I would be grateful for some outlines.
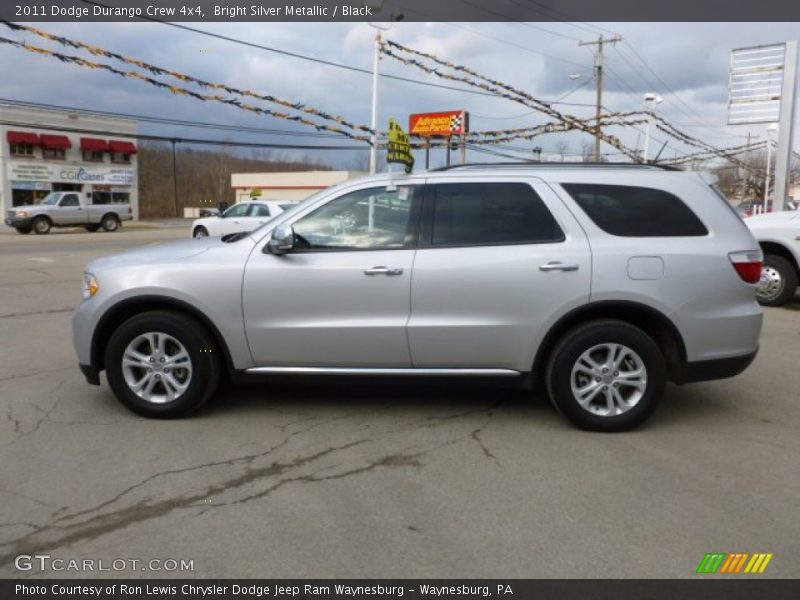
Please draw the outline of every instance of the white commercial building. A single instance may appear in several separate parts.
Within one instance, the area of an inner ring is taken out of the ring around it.
[[[319,191],[346,180],[367,174],[355,171],[298,171],[296,172],[236,173],[231,175],[232,185],[235,192],[235,201],[239,202],[257,198],[265,200],[292,201],[302,200]]]
[[[83,193],[88,202],[95,204],[130,203],[134,218],[139,219],[139,209],[137,183],[137,146],[134,140],[138,131],[136,121],[83,112],[73,112],[4,104],[0,103],[0,206],[3,212],[15,206],[36,203],[51,191],[78,191]]]

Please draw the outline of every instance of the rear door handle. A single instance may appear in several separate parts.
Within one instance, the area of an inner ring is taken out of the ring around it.
[[[364,274],[368,276],[372,276],[382,274],[382,275],[393,276],[402,275],[404,269],[400,268],[391,268],[383,266],[376,266],[371,268],[364,270]]]
[[[576,271],[579,269],[579,265],[574,263],[570,264],[560,263],[562,262],[553,261],[539,266],[539,271]]]

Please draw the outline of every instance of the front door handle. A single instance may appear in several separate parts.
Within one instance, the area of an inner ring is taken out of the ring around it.
[[[539,270],[547,272],[548,271],[576,271],[579,269],[579,265],[574,263],[570,264],[560,263],[562,262],[553,261],[539,266]]]
[[[402,275],[404,269],[400,268],[391,268],[383,266],[376,266],[371,268],[364,270],[364,274],[368,276],[372,276],[382,274],[382,275],[393,276]]]

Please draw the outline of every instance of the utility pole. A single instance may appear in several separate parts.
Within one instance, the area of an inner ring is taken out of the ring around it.
[[[612,44],[622,41],[622,37],[617,35],[610,38],[604,38],[601,33],[597,41],[589,42],[580,42],[578,46],[597,46],[597,50],[595,53],[595,73],[597,90],[596,101],[596,118],[594,158],[595,162],[600,162],[601,124],[602,97],[603,85],[603,51],[606,44]]]
[[[745,170],[743,180],[743,191],[742,196],[743,202],[746,198],[747,194],[749,179],[749,166],[750,160],[751,132],[748,131],[747,136],[747,140],[745,156]]]

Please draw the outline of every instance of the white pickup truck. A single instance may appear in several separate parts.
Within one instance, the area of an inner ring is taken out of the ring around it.
[[[67,191],[65,192],[51,192],[38,204],[15,207],[6,213],[5,224],[16,229],[19,234],[27,234],[33,231],[37,234],[46,234],[54,227],[83,227],[92,233],[102,227],[106,231],[116,231],[122,222],[133,218],[130,204],[90,204],[85,201],[82,194],[78,192]]]
[[[762,214],[744,219],[764,253],[764,262],[757,297],[760,304],[767,306],[779,306],[785,304],[794,297],[800,278],[800,210],[790,210],[781,212]]]

